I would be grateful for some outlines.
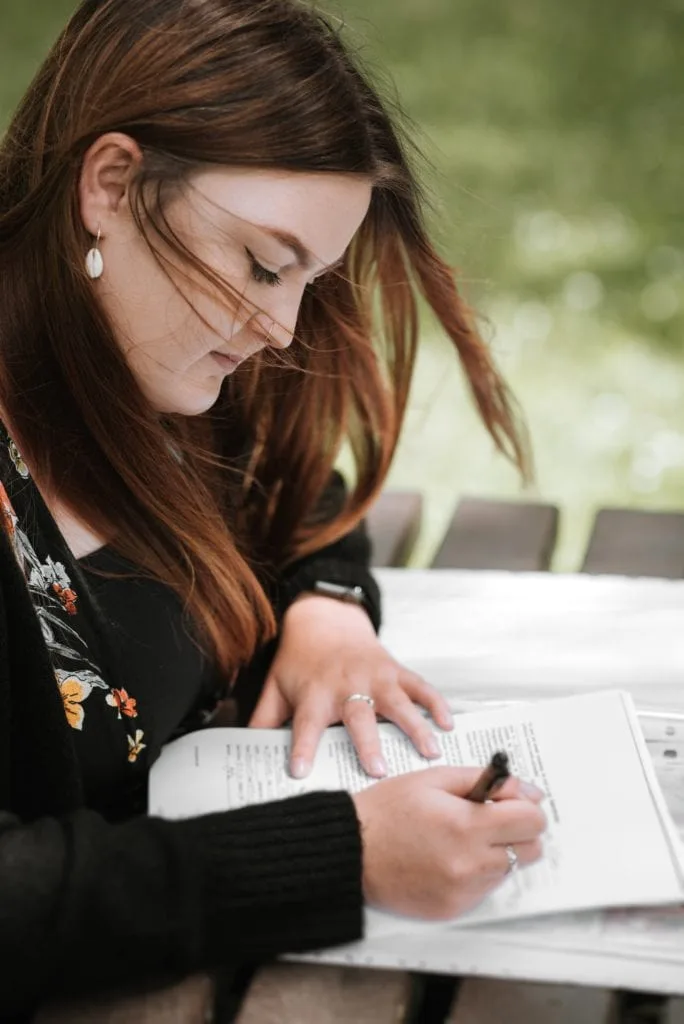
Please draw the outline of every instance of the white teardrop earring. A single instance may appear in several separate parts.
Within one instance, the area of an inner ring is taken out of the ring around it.
[[[98,223],[97,237],[94,245],[87,253],[85,262],[86,266],[86,271],[90,279],[97,279],[101,277],[104,269],[103,258],[99,246],[101,231],[100,225]]]

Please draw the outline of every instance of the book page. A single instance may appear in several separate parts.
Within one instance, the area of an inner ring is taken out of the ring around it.
[[[497,748],[508,752],[513,773],[538,785],[547,795],[543,804],[548,820],[542,861],[512,874],[477,909],[458,919],[460,925],[592,907],[668,903],[684,898],[684,885],[678,840],[654,776],[629,696],[616,691],[523,705],[457,717],[453,731],[439,735],[443,756],[439,761],[426,762],[396,726],[381,725],[383,751],[392,775],[428,768],[431,764],[484,765]],[[236,807],[322,789],[345,789],[353,793],[374,783],[361,768],[346,730],[340,727],[326,730],[311,774],[306,780],[292,780],[286,772],[290,746],[290,730],[209,729],[179,739],[166,748],[150,775],[150,813],[168,817],[180,817]],[[368,911],[368,935],[425,927],[424,923]]]

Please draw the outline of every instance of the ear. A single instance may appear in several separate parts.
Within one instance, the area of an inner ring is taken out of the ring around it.
[[[131,182],[142,162],[142,152],[138,144],[127,135],[115,131],[100,136],[86,152],[83,162],[79,184],[79,197],[81,218],[86,229],[92,236],[96,236],[100,226],[102,236],[106,237],[118,228],[127,227],[124,223],[129,212],[129,191]]]

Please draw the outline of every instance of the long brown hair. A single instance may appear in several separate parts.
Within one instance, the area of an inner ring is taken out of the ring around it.
[[[329,19],[293,0],[83,0],[41,67],[10,124],[0,150],[0,383],[3,405],[38,480],[143,571],[171,585],[190,611],[210,652],[227,673],[246,660],[276,626],[263,586],[267,574],[339,537],[359,521],[377,494],[390,466],[404,415],[418,340],[418,296],[422,294],[456,347],[484,423],[499,448],[525,470],[525,452],[509,395],[455,286],[452,271],[435,252],[424,227],[420,189],[408,164],[406,140]],[[200,166],[213,165],[367,174],[373,181],[372,204],[339,272],[325,275],[305,291],[289,362],[256,357],[226,380],[216,407],[203,417],[159,419],[136,384],[84,271],[84,255],[91,243],[79,215],[77,187],[84,153],[102,133],[117,130],[136,140],[144,155],[135,193],[140,230],[165,237],[164,201]],[[315,512],[343,443],[351,444],[357,474],[344,509],[329,522]]]

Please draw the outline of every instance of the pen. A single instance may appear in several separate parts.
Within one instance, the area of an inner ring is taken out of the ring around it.
[[[494,752],[489,763],[480,776],[474,786],[465,798],[474,802],[484,803],[502,786],[510,775],[508,756],[505,752]]]

